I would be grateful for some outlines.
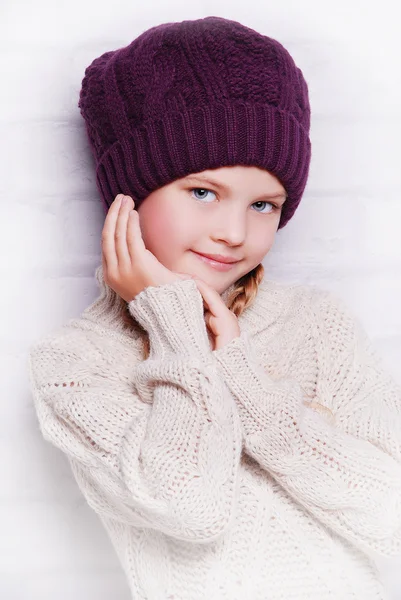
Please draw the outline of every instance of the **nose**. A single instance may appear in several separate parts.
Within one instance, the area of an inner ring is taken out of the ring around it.
[[[245,242],[247,231],[247,224],[245,212],[239,208],[235,210],[231,205],[230,210],[222,211],[215,223],[213,238],[217,241],[223,241],[231,246],[237,246],[242,244]]]

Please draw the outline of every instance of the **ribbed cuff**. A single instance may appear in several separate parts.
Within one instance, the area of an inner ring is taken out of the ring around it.
[[[203,298],[194,280],[178,280],[172,283],[159,286],[150,286],[141,291],[128,305],[129,311],[148,333],[150,341],[150,357],[162,358],[172,354],[190,357],[211,358],[211,351],[204,316]]]
[[[230,342],[221,348],[212,352],[213,356],[217,361],[225,376],[229,382],[233,382],[239,379],[246,377],[249,371],[249,357],[253,356],[254,350],[250,342],[249,333],[246,331],[241,331],[240,335],[235,338]]]
[[[236,399],[245,434],[248,435],[267,428],[271,425],[270,417],[265,411],[265,402],[268,391],[262,387],[262,380],[266,386],[270,382],[273,393],[275,384],[270,378],[259,363],[256,351],[250,340],[250,335],[248,331],[242,331],[240,335],[221,348],[212,352],[213,356],[226,383]],[[270,398],[272,405],[274,411],[275,399],[274,392]],[[264,396],[264,406],[257,401]]]

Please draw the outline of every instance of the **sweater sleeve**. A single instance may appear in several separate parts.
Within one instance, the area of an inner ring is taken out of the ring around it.
[[[397,556],[401,554],[401,389],[383,367],[361,323],[340,298],[328,291],[318,289],[314,320],[315,344],[319,373],[315,399],[327,411],[316,411],[317,405],[314,400],[308,399],[297,381],[288,379],[273,380],[260,365],[247,333],[243,333],[229,344],[213,353],[237,402],[245,438],[245,450],[282,485],[295,500],[329,528],[363,550],[373,551],[382,556]]]
[[[241,425],[235,403],[212,357],[203,316],[203,302],[194,280],[181,280],[172,284],[146,288],[127,307],[149,331],[151,346],[150,358],[136,364],[127,364],[133,355],[124,351],[124,344],[105,343],[99,333],[65,325],[59,334],[47,337],[31,349],[29,357],[30,380],[42,435],[67,455],[76,479],[90,506],[102,517],[111,518],[132,526],[153,528],[178,539],[201,543],[216,539],[230,524],[235,507],[238,470],[242,447]]]

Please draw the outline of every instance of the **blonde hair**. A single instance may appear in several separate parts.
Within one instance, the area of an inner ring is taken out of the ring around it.
[[[226,305],[238,318],[244,311],[249,306],[253,303],[258,291],[258,287],[264,276],[264,267],[260,263],[257,267],[239,279],[236,283],[234,288],[230,293],[227,299]],[[144,360],[148,358],[150,350],[150,346],[149,337],[147,333],[133,318],[128,309],[128,305],[126,305],[126,309],[122,314],[124,322],[128,327],[133,325],[133,324],[143,332],[144,344]]]

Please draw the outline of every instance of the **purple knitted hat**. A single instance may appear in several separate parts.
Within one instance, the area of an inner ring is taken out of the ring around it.
[[[288,52],[280,43],[237,22],[219,17],[211,16],[201,19],[163,24],[150,28],[125,47],[102,54],[86,68],[78,105],[84,118],[96,165],[96,181],[106,212],[118,193],[130,194],[137,206],[154,190],[191,173],[231,165],[253,165],[273,173],[285,188],[288,196],[283,208],[278,229],[282,228],[293,215],[301,199],[307,181],[311,156],[310,129],[310,109],[307,84],[301,72]]]

